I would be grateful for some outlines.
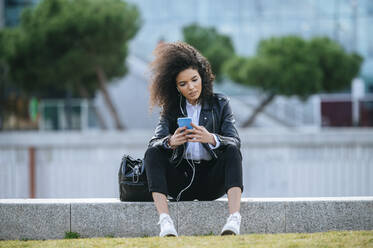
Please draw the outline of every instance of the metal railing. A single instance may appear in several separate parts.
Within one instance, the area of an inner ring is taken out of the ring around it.
[[[321,124],[320,99],[319,95],[313,95],[308,100],[303,102],[296,97],[292,97],[276,96],[272,102],[268,105],[267,105],[263,111],[264,114],[279,122],[287,126],[315,126],[319,127]],[[252,96],[235,96],[235,98],[252,107],[255,108],[260,104],[261,98],[254,95]]]
[[[263,113],[275,120],[287,126],[300,126],[319,127],[323,126],[322,121],[323,118],[322,113],[322,103],[331,102],[347,102],[351,103],[353,107],[352,114],[353,123],[351,125],[359,126],[361,124],[362,118],[368,118],[365,116],[361,116],[362,108],[366,111],[367,108],[370,114],[372,111],[370,106],[373,102],[373,94],[365,94],[365,96],[359,99],[353,98],[351,94],[337,93],[339,94],[325,94],[313,95],[303,102],[299,98],[295,97],[276,96],[274,100],[264,109]],[[247,96],[240,95],[234,97],[250,107],[255,108],[259,105],[261,98],[255,95]],[[338,112],[338,109],[334,110]]]

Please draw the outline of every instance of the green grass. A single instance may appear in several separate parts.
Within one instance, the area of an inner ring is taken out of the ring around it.
[[[65,232],[65,239],[75,239],[80,238],[80,234],[76,232]]]
[[[232,247],[236,248],[245,247],[265,248],[272,247],[285,247],[289,248],[304,247],[316,247],[320,248],[333,247],[344,247],[348,248],[367,247],[373,247],[373,230],[371,231],[333,231],[318,233],[301,233],[279,234],[254,234],[234,236],[183,236],[176,238],[161,238],[157,237],[135,238],[106,238],[74,239],[51,240],[41,241],[0,241],[0,248],[25,247],[48,247],[52,248],[89,247],[129,247],[133,248],[138,247],[161,248],[187,247],[196,248],[202,247],[221,248]]]

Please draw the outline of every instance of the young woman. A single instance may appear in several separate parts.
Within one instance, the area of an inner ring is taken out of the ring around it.
[[[152,71],[152,77],[150,89],[150,107],[157,105],[161,107],[161,114],[159,122],[155,129],[155,134],[150,141],[144,160],[149,188],[159,215],[160,236],[178,236],[173,223],[169,215],[167,195],[176,200],[190,201],[194,200],[209,201],[222,197],[226,192],[228,196],[229,216],[221,234],[239,234],[241,219],[239,212],[240,208],[241,195],[243,190],[242,177],[242,156],[240,150],[240,139],[234,124],[233,114],[227,98],[223,95],[213,93],[213,83],[214,77],[209,62],[194,47],[182,42],[162,43],[154,51],[155,59],[151,65]],[[192,117],[192,130],[185,127],[178,127],[177,120],[181,117]]]

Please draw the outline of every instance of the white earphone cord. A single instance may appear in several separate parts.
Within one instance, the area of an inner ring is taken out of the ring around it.
[[[181,194],[189,188],[192,184],[194,180],[195,174],[195,166],[193,160],[191,160],[192,164],[189,161],[187,157],[187,151],[189,147],[189,145],[185,150],[185,143],[183,144],[184,148],[184,152],[182,156],[183,158],[185,154],[185,156],[186,160],[192,169],[193,173],[192,172],[192,177],[190,182],[189,185],[182,190],[181,190],[176,199],[177,203],[180,200],[181,196]],[[179,103],[180,103],[179,105],[183,115],[185,116],[185,114],[181,106],[181,96],[180,94],[180,99]]]
[[[186,150],[185,149],[185,144],[183,144],[184,148],[184,150],[183,157],[185,153],[186,159],[186,160],[191,167],[193,172],[192,175],[191,181],[190,181],[189,185],[182,190],[181,190],[176,199],[177,203],[180,200],[181,194],[189,188],[192,184],[194,180],[195,174],[195,166],[193,160],[192,161],[191,159],[192,165],[189,161],[187,157],[187,149],[189,148],[188,146]]]

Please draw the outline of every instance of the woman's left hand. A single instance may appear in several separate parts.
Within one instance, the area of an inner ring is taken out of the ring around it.
[[[194,124],[195,123],[191,123],[191,124],[193,128],[192,130],[188,130],[189,132],[188,136],[187,134],[188,140],[188,142],[193,142],[208,143],[214,146],[216,145],[216,142],[213,135],[203,126],[199,126]]]

